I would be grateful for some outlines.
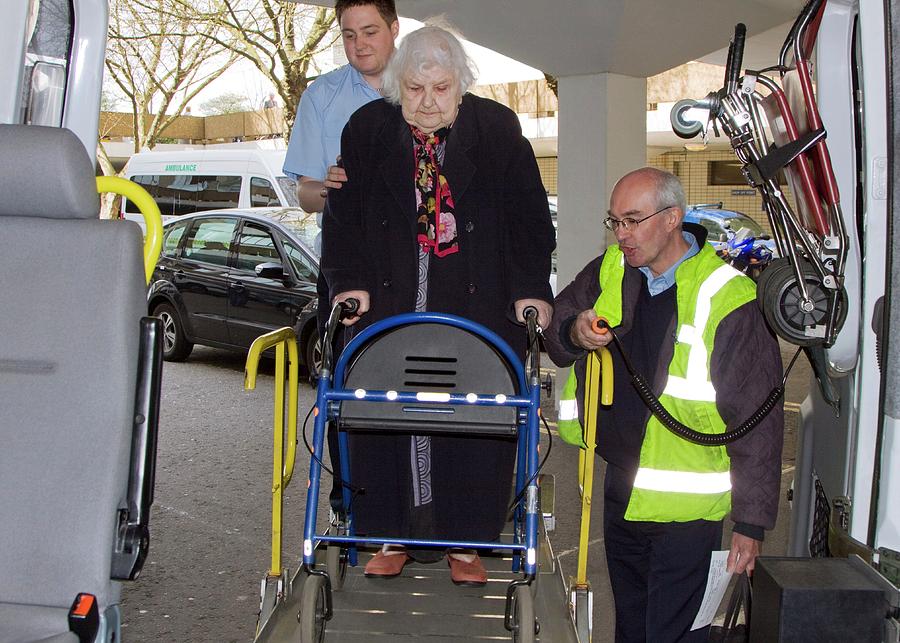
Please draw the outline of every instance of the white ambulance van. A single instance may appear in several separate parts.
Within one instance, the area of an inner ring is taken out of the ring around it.
[[[139,152],[130,159],[126,177],[144,187],[156,201],[164,218],[206,210],[235,207],[278,206],[298,206],[295,179],[285,176],[282,170],[285,154],[285,150],[262,150],[242,148],[226,149]],[[124,218],[140,220],[139,209],[132,203],[124,199],[121,212]]]

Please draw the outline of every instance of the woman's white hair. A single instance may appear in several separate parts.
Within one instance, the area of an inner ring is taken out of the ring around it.
[[[387,101],[393,104],[400,104],[402,92],[402,80],[410,74],[420,74],[426,70],[435,67],[451,72],[459,87],[460,95],[465,94],[476,78],[477,68],[466,53],[458,37],[445,26],[438,24],[439,19],[429,19],[424,27],[410,33],[405,36],[385,69],[382,80],[382,94]]]

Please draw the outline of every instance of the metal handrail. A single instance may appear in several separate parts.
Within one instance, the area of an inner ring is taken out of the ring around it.
[[[274,348],[276,360],[273,432],[272,509],[272,544],[270,576],[282,575],[281,552],[283,493],[291,481],[295,463],[297,439],[298,373],[298,351],[295,331],[288,326],[260,336],[251,344],[246,361],[244,387],[246,391],[255,389],[258,366],[262,353],[270,348]],[[286,421],[284,416],[285,382],[285,359],[287,355],[288,361],[288,411]],[[287,454],[284,448],[287,442]]]

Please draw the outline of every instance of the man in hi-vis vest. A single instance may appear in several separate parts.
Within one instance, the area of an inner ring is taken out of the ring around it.
[[[707,242],[704,228],[683,222],[686,195],[677,177],[650,167],[627,174],[615,185],[604,225],[615,234],[618,243],[587,265],[555,299],[555,316],[544,338],[550,358],[560,366],[574,365],[560,401],[560,434],[579,444],[583,414],[585,358],[589,352],[609,343],[612,335],[594,332],[591,322],[598,316],[609,320],[638,373],[643,374],[668,412],[684,424],[703,433],[724,433],[748,419],[782,380],[780,350],[757,305],[754,282],[719,259]],[[617,641],[706,641],[709,627],[690,630],[702,600],[712,551],[730,548],[729,570],[751,572],[766,530],[773,528],[777,516],[784,412],[781,403],[746,436],[722,447],[700,446],[675,435],[656,419],[637,394],[617,348],[610,346],[614,365],[613,404],[598,411],[597,452],[607,463],[604,491],[604,542],[615,605]],[[729,512],[734,523],[731,543],[721,547],[723,520]]]

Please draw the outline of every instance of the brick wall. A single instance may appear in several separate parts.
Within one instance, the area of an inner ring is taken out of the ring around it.
[[[757,190],[749,194],[750,189],[747,184],[727,185],[709,185],[709,162],[714,161],[735,161],[735,156],[730,149],[713,149],[700,152],[677,151],[665,153],[648,158],[648,165],[672,172],[681,178],[686,194],[688,204],[723,202],[723,209],[740,211],[760,223],[766,231],[771,232],[767,217],[762,207],[762,202]],[[792,199],[789,188],[784,185],[784,190],[789,200]]]
[[[543,184],[546,191],[551,195],[557,195],[558,191],[558,185],[557,181],[558,175],[558,157],[537,157],[537,162]]]

